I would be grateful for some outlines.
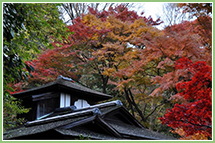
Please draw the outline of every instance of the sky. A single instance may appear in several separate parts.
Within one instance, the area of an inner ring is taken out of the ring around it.
[[[145,2],[143,5],[144,11],[145,9],[145,14],[146,16],[150,16],[151,15],[153,19],[159,18],[158,17],[158,15],[161,14],[162,10],[162,5],[165,3],[161,2]]]
[[[162,4],[163,6],[164,2],[145,2],[143,3],[136,3],[136,7],[132,9],[136,11],[137,11],[138,15],[139,14],[143,11],[144,11],[144,16],[149,17],[150,15],[153,19],[154,20],[155,20],[160,17],[161,17],[162,11]],[[160,26],[156,26],[158,27],[156,28],[163,29],[163,26],[161,25]]]

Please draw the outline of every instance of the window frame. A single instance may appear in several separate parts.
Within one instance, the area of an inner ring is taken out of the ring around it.
[[[67,107],[71,106],[71,98],[70,94],[64,93],[60,93],[60,108]]]

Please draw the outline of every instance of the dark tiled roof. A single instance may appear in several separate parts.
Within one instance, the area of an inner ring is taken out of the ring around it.
[[[14,97],[19,98],[24,98],[33,95],[35,95],[43,93],[57,90],[64,91],[75,91],[81,93],[83,96],[83,94],[90,95],[90,97],[95,97],[95,100],[99,101],[106,100],[112,98],[112,96],[110,95],[105,94],[88,88],[77,84],[73,82],[67,78],[60,76],[62,77],[58,77],[56,81],[50,83],[37,87],[30,89],[27,90],[19,93],[13,94]]]
[[[78,136],[83,135],[83,137],[88,138],[89,136],[89,139],[102,140],[125,140],[122,138],[112,136],[99,133],[87,130],[79,129],[75,128],[77,129],[72,129],[68,130],[64,129],[54,129],[58,132],[64,135],[73,136],[75,136],[80,137]]]
[[[88,115],[86,116],[74,118],[70,118],[65,120],[55,121],[57,122],[51,122],[44,124],[38,125],[27,127],[23,127],[9,131],[5,133],[4,132],[3,138],[6,139],[12,139],[18,137],[29,135],[30,135],[43,132],[53,129],[57,128],[61,126],[66,125],[72,122],[75,122],[82,119],[85,119],[92,116],[93,115]]]
[[[169,137],[165,135],[155,132],[145,128],[138,128],[134,126],[127,124],[120,123],[108,121],[106,122],[111,125],[114,128],[121,134],[129,136],[132,136],[134,138],[138,138],[147,139],[152,140],[150,139],[157,140],[174,140],[174,138]]]
[[[118,140],[127,139],[148,139],[167,140],[171,140],[175,139],[164,135],[149,130],[143,127],[122,105],[119,101],[112,101],[110,102],[104,103],[77,110],[70,110],[72,111],[63,115],[61,114],[53,116],[49,116],[39,120],[32,121],[27,123],[26,126],[15,130],[12,130],[4,134],[4,139],[14,139],[22,137],[39,133],[44,133],[50,130],[54,130],[62,135],[76,137],[82,134],[85,137],[89,136],[92,139],[113,140],[120,139]],[[115,115],[116,113],[120,120],[129,120],[128,124],[124,122],[117,122],[119,121],[114,122],[108,119],[112,117],[108,115]],[[94,128],[94,124],[105,131],[101,134],[99,131],[95,132]],[[90,129],[85,126],[90,124]],[[123,116],[118,116],[118,115],[122,115]],[[59,109],[58,112],[59,114]]]

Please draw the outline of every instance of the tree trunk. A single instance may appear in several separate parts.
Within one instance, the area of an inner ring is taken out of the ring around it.
[[[131,109],[132,113],[133,117],[134,115],[134,110],[132,104],[132,103],[129,97],[128,92],[125,87],[124,90],[127,102],[129,103],[129,109]]]
[[[145,119],[143,115],[141,110],[139,108],[134,100],[132,93],[130,89],[126,90],[128,91],[128,95],[130,100],[132,104],[135,108],[142,120],[143,121],[145,122]]]
[[[150,126],[149,129],[153,130],[155,125],[155,118],[153,114],[155,114],[155,112],[149,117],[150,119],[150,124],[149,122]],[[151,112],[154,110],[156,105],[153,103],[151,105]]]
[[[109,78],[108,76],[106,77],[105,78],[102,74],[102,80],[103,84],[102,87],[103,93],[107,93],[107,89],[106,91],[107,85]]]

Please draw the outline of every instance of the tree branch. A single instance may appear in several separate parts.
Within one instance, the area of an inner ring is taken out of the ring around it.
[[[206,125],[200,124],[202,125],[192,123],[187,121],[182,121],[184,120],[180,119],[181,122],[186,123],[193,124],[191,125],[202,127],[212,128],[212,126],[210,125]]]
[[[142,119],[142,121],[146,121],[146,117],[145,119],[144,117],[141,110],[140,110],[135,101],[133,97],[132,93],[130,89],[128,89],[128,90],[132,103],[140,116]]]
[[[131,109],[133,117],[134,115],[134,111],[131,100],[129,97],[128,92],[126,88],[124,88],[125,95],[126,97],[127,102],[128,101],[130,109]]]
[[[147,118],[153,114],[156,110],[157,108],[167,103],[168,102],[170,101],[165,101],[165,102],[158,105],[152,110],[154,111],[150,111],[152,112],[146,116],[145,118],[147,121]]]

